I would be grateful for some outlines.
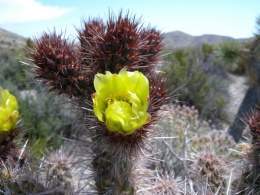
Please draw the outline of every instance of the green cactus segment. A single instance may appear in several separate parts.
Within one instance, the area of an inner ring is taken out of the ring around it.
[[[140,72],[136,71],[132,72],[127,71],[123,69],[117,74],[112,74],[111,72],[107,72],[104,74],[99,73],[95,75],[94,83],[94,87],[96,92],[93,96],[94,112],[99,121],[104,122],[110,132],[120,133],[123,134],[128,135],[133,133],[144,125],[149,122],[150,116],[148,112],[147,112],[149,104],[149,82],[147,78]]]
[[[17,103],[16,97],[9,93],[9,91],[4,89],[0,88],[0,133],[8,132],[13,129],[14,129],[16,125],[19,118],[18,105],[18,101]]]

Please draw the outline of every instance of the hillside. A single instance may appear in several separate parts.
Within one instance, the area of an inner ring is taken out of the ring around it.
[[[226,36],[214,35],[207,34],[199,36],[193,36],[189,34],[179,31],[174,31],[172,32],[164,33],[163,36],[163,42],[165,46],[166,49],[173,49],[187,47],[194,47],[202,45],[204,43],[212,44],[216,44],[227,41],[245,41],[249,39],[237,39],[230,37]]]
[[[26,38],[23,37],[14,33],[8,31],[4,29],[0,28],[0,49],[10,49],[19,48],[25,46],[26,42]]]
[[[212,44],[216,44],[227,41],[245,41],[249,39],[235,39],[231,37],[218,35],[209,35],[209,34],[198,36],[193,36],[189,34],[185,33],[181,31],[174,31],[172,32],[164,33],[163,36],[163,42],[165,46],[166,49],[172,49],[188,47],[194,47],[202,45],[204,43]],[[10,49],[15,48],[19,48],[25,46],[26,42],[26,38],[14,33],[1,28],[0,29],[0,49],[4,49],[8,48]]]

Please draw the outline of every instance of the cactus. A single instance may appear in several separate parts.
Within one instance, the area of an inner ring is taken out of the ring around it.
[[[239,168],[241,172],[240,177],[233,183],[237,186],[235,187],[236,191],[236,194],[244,195],[245,194],[259,194],[260,192],[260,182],[259,178],[260,164],[260,160],[259,156],[260,148],[259,142],[260,138],[260,112],[258,108],[255,109],[250,111],[245,118],[245,124],[248,125],[249,129],[249,133],[251,138],[251,143],[246,143],[246,142],[238,144],[238,150],[239,150],[242,157],[242,165],[240,162],[240,166]]]
[[[32,60],[35,65],[36,78],[40,79],[49,86],[50,90],[55,90],[61,94],[66,94],[78,103],[79,106],[84,108],[89,136],[92,138],[92,143],[93,159],[92,163],[96,188],[99,194],[111,194],[116,195],[131,194],[135,194],[135,187],[132,179],[133,159],[138,153],[145,139],[151,131],[153,123],[157,118],[157,112],[167,99],[163,76],[155,71],[154,65],[156,64],[161,47],[161,40],[160,33],[156,30],[152,28],[145,28],[139,24],[134,17],[121,13],[117,16],[110,15],[106,24],[100,19],[92,19],[84,23],[84,29],[79,31],[79,36],[80,46],[78,47],[67,40],[61,35],[55,32],[50,34],[43,34],[43,36],[35,41],[35,46],[31,54]]]
[[[224,175],[226,174],[226,170],[224,169],[225,165],[225,162],[218,156],[217,156],[210,152],[205,152],[198,154],[196,158],[192,167],[193,169],[193,176],[200,178],[195,180],[201,180],[201,183],[207,183],[210,190],[214,192],[221,191],[218,189],[222,189],[225,188]]]
[[[18,149],[13,141],[14,139],[17,135],[19,131],[19,129],[17,126],[19,121],[19,117],[18,104],[16,97],[12,95],[9,91],[0,87],[0,156],[1,162],[0,160],[0,165],[7,160],[11,161],[15,164],[16,160],[18,160],[19,153]]]
[[[136,189],[136,194],[141,195],[157,194],[168,195],[182,195],[184,192],[184,183],[180,177],[176,177],[176,176],[173,170],[167,173],[162,172],[165,170],[161,169],[155,169],[150,167],[152,167],[150,159],[149,161],[150,156],[152,158],[153,153],[145,153],[147,154],[141,157],[142,158],[137,159],[136,167],[133,173]]]
[[[45,164],[45,168],[46,170],[44,171],[46,175],[45,178],[47,185],[48,189],[57,189],[55,194],[68,195],[72,195],[74,191],[73,187],[72,168],[72,162],[73,164],[72,156],[68,156],[62,149],[59,150],[51,153],[47,158]]]
[[[246,178],[249,182],[250,192],[251,190],[252,194],[256,194],[260,193],[260,181],[259,177],[260,167],[260,113],[259,109],[254,110],[249,116],[247,120],[248,125],[250,129],[251,137],[252,135],[251,153],[249,156],[249,160],[251,161],[252,165],[252,167]]]
[[[8,194],[30,194],[34,193],[54,195],[72,195],[77,193],[73,188],[73,184],[71,172],[72,168],[72,156],[68,156],[62,149],[57,151],[53,152],[48,155],[44,161],[40,161],[36,162],[32,161],[27,161],[23,166],[19,167],[14,167],[11,165],[7,164],[1,169],[0,178],[0,189],[3,193]]]

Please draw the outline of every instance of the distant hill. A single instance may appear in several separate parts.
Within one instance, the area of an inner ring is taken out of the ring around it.
[[[163,42],[165,46],[166,49],[173,49],[187,47],[194,47],[202,45],[204,43],[213,44],[217,44],[226,41],[246,41],[251,39],[237,39],[230,37],[226,36],[214,35],[209,35],[193,36],[189,34],[179,31],[174,31],[172,32],[164,33],[163,36]],[[23,47],[26,45],[26,38],[14,33],[1,28],[0,29],[0,49],[13,49]]]
[[[163,42],[165,46],[166,49],[172,49],[188,47],[194,47],[202,45],[203,43],[214,44],[218,44],[227,41],[239,41],[241,42],[249,40],[251,39],[236,39],[231,37],[225,36],[215,35],[211,35],[207,34],[199,36],[193,36],[189,34],[179,31],[174,31],[172,32],[164,33],[163,36]]]
[[[12,49],[19,48],[25,46],[26,42],[26,38],[23,37],[14,33],[8,31],[4,29],[0,28],[0,49]]]

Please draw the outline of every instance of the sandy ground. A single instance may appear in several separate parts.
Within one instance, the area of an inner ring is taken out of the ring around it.
[[[229,74],[230,84],[229,88],[229,92],[230,98],[226,108],[226,111],[228,116],[228,120],[231,122],[233,121],[238,110],[243,99],[248,88],[246,76],[240,76]]]

